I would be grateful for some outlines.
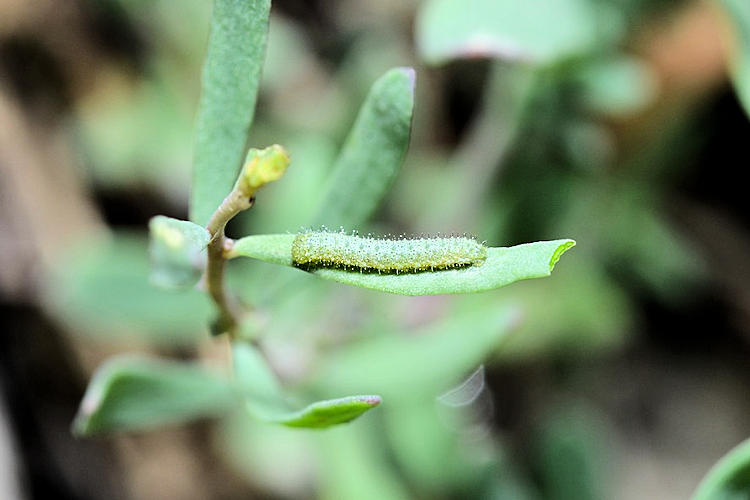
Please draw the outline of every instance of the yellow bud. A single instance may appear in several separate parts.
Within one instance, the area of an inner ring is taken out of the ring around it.
[[[266,184],[277,180],[283,176],[290,161],[289,153],[280,145],[273,145],[263,149],[249,149],[246,160],[236,186],[244,195],[250,197],[261,187]]]

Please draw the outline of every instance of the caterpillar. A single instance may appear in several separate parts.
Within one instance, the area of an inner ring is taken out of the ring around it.
[[[377,238],[370,236],[364,237],[338,232],[315,231],[298,234],[293,241],[292,250],[292,263],[297,267],[308,269],[321,267],[384,273],[413,273],[481,265],[487,257],[487,247],[470,237],[401,238],[397,239]]]

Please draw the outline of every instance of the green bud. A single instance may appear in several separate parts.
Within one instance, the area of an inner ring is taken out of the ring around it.
[[[283,176],[290,161],[289,153],[280,145],[273,145],[261,150],[251,148],[248,152],[242,171],[235,187],[248,197],[251,197],[258,189],[266,184],[277,180]]]

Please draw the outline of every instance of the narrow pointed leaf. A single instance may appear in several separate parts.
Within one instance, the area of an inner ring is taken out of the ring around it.
[[[246,397],[246,408],[249,413],[260,420],[292,427],[309,428],[324,428],[352,421],[381,402],[380,397],[372,395],[352,396],[316,402],[298,411],[291,410],[272,371],[258,351],[249,344],[238,340],[233,347],[234,362],[236,378]]]
[[[106,432],[149,429],[163,424],[183,422],[198,417],[221,415],[231,409],[238,401],[236,393],[228,380],[220,377],[197,365],[145,358],[123,356],[110,360],[96,372],[88,387],[73,424],[73,433],[83,436]]]
[[[380,404],[381,398],[375,395],[360,395],[316,402],[297,412],[287,415],[278,422],[290,427],[323,428],[338,424],[350,422],[365,412]]]
[[[561,255],[575,244],[574,240],[564,239],[531,243],[509,247],[492,247],[488,249],[488,256],[483,264],[456,269],[402,274],[385,274],[369,273],[331,268],[319,268],[308,271],[320,278],[370,289],[405,295],[426,295],[468,293],[483,291],[499,288],[520,280],[549,276]],[[237,241],[229,257],[245,256],[281,265],[292,266],[291,249],[295,235],[262,235],[243,238]]]
[[[351,227],[359,226],[370,217],[389,188],[400,168],[408,147],[414,102],[415,71],[411,68],[396,68],[390,70],[375,82],[360,110],[353,126],[337,159],[317,215],[312,222],[314,226],[326,225],[330,227],[346,226]]]
[[[750,440],[746,440],[731,451],[715,464],[701,482],[691,500],[739,500],[748,498],[750,490]]]
[[[190,213],[190,219],[197,224],[205,225],[213,212],[232,188],[244,157],[249,128],[252,122],[267,41],[270,0],[214,0],[208,51],[203,69],[201,97],[197,115],[194,151],[193,180]]]

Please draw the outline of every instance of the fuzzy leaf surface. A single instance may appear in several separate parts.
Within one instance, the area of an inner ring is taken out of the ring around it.
[[[208,51],[203,69],[201,96],[197,114],[193,164],[193,181],[190,208],[190,219],[200,225],[205,225],[214,211],[233,187],[245,155],[247,137],[253,118],[267,41],[270,0],[214,0]]]
[[[483,264],[454,269],[401,274],[378,274],[331,268],[320,268],[308,270],[314,275],[324,279],[375,290],[404,295],[429,295],[479,292],[499,288],[520,280],[549,276],[561,255],[575,244],[574,240],[562,239],[524,244],[511,247],[489,247],[487,258]],[[292,266],[291,250],[295,235],[262,235],[245,237],[237,241],[229,257],[245,256],[276,264]]]
[[[370,217],[391,185],[401,167],[409,142],[414,103],[415,73],[412,68],[395,68],[388,71],[374,83],[360,109],[356,119],[337,158],[317,215],[312,221],[314,226],[326,225],[330,227],[357,227]]]

